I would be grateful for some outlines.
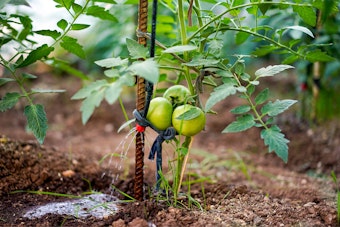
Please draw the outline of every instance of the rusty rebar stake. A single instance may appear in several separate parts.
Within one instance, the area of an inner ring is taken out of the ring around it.
[[[135,173],[134,192],[134,196],[136,200],[143,201],[144,167],[144,132],[137,132],[136,138],[135,161]],[[138,31],[146,33],[147,31],[148,4],[148,0],[139,0],[138,19]],[[145,82],[144,78],[137,76],[137,91],[136,110],[140,111],[144,110],[145,106],[145,99],[146,95],[145,90]],[[138,43],[146,46],[147,41],[145,37],[138,37]]]

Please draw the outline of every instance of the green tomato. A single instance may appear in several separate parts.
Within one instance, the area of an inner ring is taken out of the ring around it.
[[[170,101],[173,105],[174,106],[176,106],[184,104],[191,95],[190,92],[187,87],[186,87],[182,85],[175,85],[170,87],[164,92],[163,97],[164,97]]]
[[[150,101],[150,104],[146,118],[147,120],[153,124],[156,128],[160,130],[164,130],[169,127],[171,126],[173,108],[172,105],[166,98],[162,97],[156,97]]]
[[[189,104],[187,104],[176,107],[172,115],[172,124],[173,126],[180,135],[189,136],[193,136],[197,134],[201,131],[202,131],[205,125],[206,119],[204,112],[199,108],[195,106],[193,106]],[[180,120],[178,117],[181,116]]]

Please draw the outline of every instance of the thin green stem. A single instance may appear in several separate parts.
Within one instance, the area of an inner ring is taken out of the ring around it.
[[[254,119],[259,122],[260,122],[261,125],[266,129],[268,129],[267,125],[266,125],[262,119],[262,117],[258,112],[256,108],[256,106],[253,102],[251,98],[247,92],[245,91],[246,92],[242,92],[244,96],[245,96],[247,101],[250,105],[251,109],[255,115],[256,118]],[[234,75],[234,77],[236,80],[239,86],[243,86],[242,85],[237,75]]]
[[[130,120],[129,119],[127,112],[122,99],[120,95],[119,98],[118,98],[121,109],[123,113],[123,115],[126,121]],[[130,129],[132,128],[131,124],[129,125]]]
[[[180,33],[181,39],[181,43],[182,45],[186,45],[188,44],[187,37],[186,23],[185,22],[184,11],[183,0],[178,0],[178,16]],[[195,90],[191,80],[189,69],[187,66],[184,66],[184,76],[187,82],[189,90],[192,95],[195,93]],[[184,52],[183,54],[183,58],[185,62],[188,62],[188,58],[189,58],[188,52]]]
[[[230,8],[218,15],[214,17],[207,23],[195,31],[186,41],[187,42],[189,42],[213,23],[221,18],[226,14],[234,10],[253,6],[269,4],[267,5],[280,5],[297,6],[310,7],[313,5],[307,4],[292,3],[286,2],[275,2],[269,1],[267,2],[253,2],[236,6]]]
[[[89,4],[90,0],[86,0],[85,4],[84,5],[80,11],[76,14],[74,15],[73,19],[69,25],[68,23],[68,27],[65,29],[63,34],[54,41],[51,46],[55,46],[58,42],[64,38],[72,28],[73,24],[75,23],[79,16],[83,14],[84,10],[86,9],[88,4]]]
[[[240,28],[224,27],[223,28],[222,26],[221,31],[225,30],[229,30],[242,32],[247,33],[256,37],[258,37],[271,43],[283,49],[285,49],[294,54],[304,59],[305,57],[305,56],[295,51],[289,47],[274,40],[264,35],[262,35],[258,33],[248,30]]]

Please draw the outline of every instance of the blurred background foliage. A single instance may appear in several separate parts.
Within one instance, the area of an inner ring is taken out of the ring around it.
[[[319,62],[311,63],[307,61],[299,61],[293,64],[297,69],[297,74],[287,76],[294,84],[293,91],[299,99],[300,106],[298,112],[300,118],[310,123],[320,123],[340,116],[340,25],[339,0],[326,0],[321,1],[307,0],[295,2],[304,2],[324,4],[324,15],[317,12],[318,24],[313,27],[292,16],[294,10],[278,8],[267,13],[265,8],[261,10],[267,14],[258,13],[259,23],[255,25],[251,14],[242,14],[238,16],[239,21],[231,21],[231,23],[246,23],[250,27],[266,25],[268,29],[263,31],[275,36],[274,29],[278,24],[282,27],[295,26],[304,26],[313,32],[314,38],[309,36],[298,30],[285,30],[280,34],[282,39],[302,40],[301,46],[307,46],[311,44],[316,44],[336,59],[332,61],[320,63]],[[135,38],[137,19],[138,0],[129,0],[125,1],[119,1],[108,10],[117,18],[118,22],[91,19],[92,26],[80,34],[75,34],[84,47],[86,58],[80,59],[61,50],[57,51],[58,59],[70,62],[90,78],[95,79],[101,76],[103,70],[97,66],[94,61],[110,57],[127,57],[128,53],[125,42],[126,38]],[[276,64],[282,62],[290,62],[281,54],[277,54],[276,50],[264,49],[268,43],[258,38],[246,35],[241,32],[221,29],[221,31],[210,38],[206,48],[213,46],[222,50],[221,57],[225,58],[237,55],[249,55],[245,60],[250,71],[253,65]],[[157,40],[166,46],[173,45],[178,39],[178,29],[175,22],[177,16],[175,12],[176,6],[172,0],[160,0],[158,9],[157,26]],[[203,20],[219,13],[224,7],[220,2],[212,0],[201,1]],[[72,73],[71,69],[60,63],[59,70]],[[15,6],[15,10],[25,11],[25,5],[20,8]],[[188,31],[195,28],[195,23],[192,27],[188,26]],[[260,57],[254,58],[250,56],[255,54]],[[277,81],[277,86],[280,86],[280,81]],[[101,5],[106,6],[105,0]],[[9,10],[13,8],[8,7],[4,10]],[[224,20],[228,20],[227,14]],[[51,13],[52,17],[56,15]]]

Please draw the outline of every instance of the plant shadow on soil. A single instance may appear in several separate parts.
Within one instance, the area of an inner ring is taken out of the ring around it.
[[[46,110],[49,121],[49,130],[44,145],[39,145],[30,134],[25,132],[25,120],[23,116],[23,105],[4,113],[0,113],[0,208],[0,226],[337,226],[336,193],[337,187],[329,177],[331,170],[340,177],[340,125],[336,121],[316,128],[310,128],[303,124],[291,113],[285,114],[280,120],[279,124],[290,141],[289,161],[286,165],[273,154],[268,154],[259,136],[259,132],[256,128],[243,133],[226,135],[220,133],[226,125],[235,118],[227,112],[239,101],[228,100],[219,104],[217,108],[218,115],[208,116],[206,130],[195,137],[187,171],[190,176],[190,195],[202,205],[202,210],[195,206],[175,207],[150,195],[147,190],[154,185],[154,163],[145,159],[145,201],[121,203],[118,213],[100,218],[91,217],[81,218],[65,215],[47,214],[40,218],[30,219],[23,217],[24,212],[33,207],[53,202],[68,200],[64,197],[42,194],[26,193],[30,191],[80,195],[93,191],[111,194],[110,186],[114,177],[114,186],[126,194],[133,195],[134,174],[134,151],[133,138],[115,132],[124,121],[120,113],[118,103],[111,106],[104,104],[99,108],[86,126],[82,126],[79,112],[80,102],[70,101],[72,95],[80,87],[80,83],[74,79],[66,78],[46,79],[40,82],[48,86],[63,85],[68,92],[56,95],[46,96],[41,102],[46,103]],[[108,162],[99,163],[102,157],[111,152],[116,151],[122,140],[128,140],[124,148],[127,152],[127,158],[118,166]],[[134,107],[133,95],[125,100],[127,109],[131,114]],[[146,132],[147,144],[152,143],[154,136],[151,132]],[[172,158],[171,148],[164,148],[166,157]],[[182,189],[183,193],[188,193],[188,185],[184,185]],[[127,199],[120,193],[115,193],[120,199]],[[166,169],[167,159],[162,162]],[[26,192],[12,193],[21,189]],[[189,204],[184,198],[183,204]],[[131,143],[131,147],[125,147]]]

